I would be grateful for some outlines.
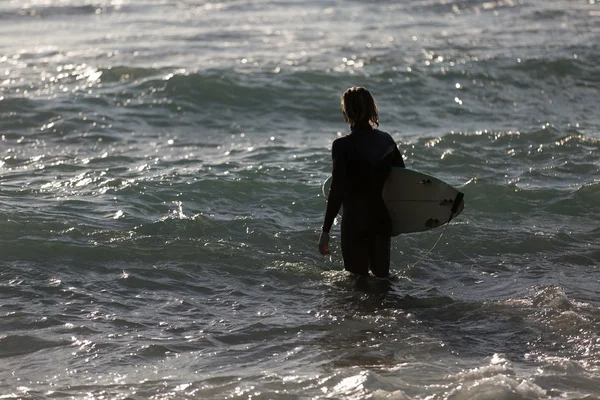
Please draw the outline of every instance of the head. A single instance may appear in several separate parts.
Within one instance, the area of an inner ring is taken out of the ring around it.
[[[374,98],[366,88],[362,87],[351,87],[344,92],[341,98],[341,103],[345,121],[353,127],[358,126],[370,126],[375,127],[379,126],[378,108]]]

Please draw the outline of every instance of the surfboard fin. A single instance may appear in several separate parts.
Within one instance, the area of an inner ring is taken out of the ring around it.
[[[436,227],[440,225],[440,220],[438,219],[429,218],[425,223],[426,226],[430,228],[432,228]]]

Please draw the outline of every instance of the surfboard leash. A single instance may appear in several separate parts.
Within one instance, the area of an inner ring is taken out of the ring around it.
[[[450,224],[450,222],[455,214],[458,210],[460,204],[464,197],[464,195],[462,192],[458,192],[453,202],[453,206],[451,209],[451,213],[449,218],[444,228],[436,241],[430,249],[414,263],[406,269],[411,269],[421,261],[428,255],[432,252],[439,242]]]

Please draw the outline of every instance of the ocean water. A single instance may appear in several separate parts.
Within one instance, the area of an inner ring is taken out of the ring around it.
[[[0,2],[0,399],[511,399],[600,399],[600,4],[595,0],[307,0],[207,1],[191,0],[5,0]],[[392,280],[357,280],[342,270],[338,226],[333,229],[331,258],[318,255],[316,243],[326,205],[320,187],[331,171],[331,141],[347,132],[339,105],[340,93],[354,84],[368,86],[380,105],[381,128],[394,136],[409,168],[433,174],[465,192],[465,211],[446,228],[392,239]],[[443,233],[441,241],[423,260],[417,263]]]

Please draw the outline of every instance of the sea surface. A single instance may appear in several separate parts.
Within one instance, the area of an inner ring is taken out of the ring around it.
[[[0,399],[450,399],[600,399],[600,2],[596,0],[223,0],[1,0],[0,5]],[[331,141],[347,132],[339,102],[343,90],[360,84],[370,89],[380,106],[381,129],[393,135],[409,168],[432,174],[465,192],[465,211],[446,227],[392,239],[392,280],[356,279],[343,270],[339,244],[339,224],[333,228],[330,258],[318,254],[317,241],[325,208],[321,185],[331,173]]]

